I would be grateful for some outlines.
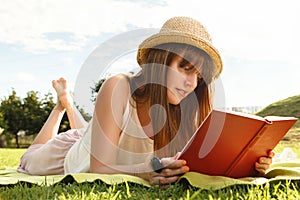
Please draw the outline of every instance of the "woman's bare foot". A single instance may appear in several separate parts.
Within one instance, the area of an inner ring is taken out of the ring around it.
[[[66,80],[64,78],[60,78],[60,79],[52,81],[52,85],[55,90],[57,94],[58,100],[56,107],[56,109],[61,110],[67,109],[67,110],[72,108],[73,106],[73,99],[69,91],[68,85]]]

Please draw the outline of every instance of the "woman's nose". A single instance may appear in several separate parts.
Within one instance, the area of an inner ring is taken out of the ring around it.
[[[198,77],[197,73],[189,73],[191,74],[186,74],[185,78],[185,82],[186,86],[194,88],[197,86],[197,81]]]

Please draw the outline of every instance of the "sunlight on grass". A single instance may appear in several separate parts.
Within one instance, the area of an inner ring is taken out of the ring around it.
[[[19,165],[21,156],[25,153],[26,149],[16,149],[0,148],[0,163],[1,163],[0,167],[2,168],[4,167],[15,168]]]
[[[43,186],[33,185],[26,183],[19,183],[13,186],[4,186],[0,187],[0,199],[83,199],[200,199],[251,199],[256,200],[279,199],[287,199],[296,200],[300,199],[299,182],[295,182],[295,183],[288,181],[269,183],[262,185],[238,185],[218,190],[204,190],[187,185],[178,183],[172,185],[167,189],[153,186],[149,188],[136,184],[124,182],[124,184],[114,185],[107,185],[99,181],[96,181],[92,183],[87,182],[78,184],[77,182],[67,184],[61,183],[50,186]],[[8,167],[9,168],[15,168],[18,166],[20,157],[27,149],[0,149],[0,168]],[[288,147],[293,149],[298,154],[298,158],[300,158],[300,143],[287,144],[279,144],[274,150],[279,153],[285,148]]]
[[[126,185],[124,184],[110,186],[102,183],[85,183],[79,184],[75,183],[66,185],[64,184],[59,184],[50,187],[22,184],[20,184],[10,188],[0,188],[0,198],[7,199],[59,199],[63,200],[70,199],[74,200],[81,199],[190,199],[200,200],[205,199],[247,199],[260,200],[277,199],[287,199],[294,200],[299,199],[300,195],[296,185],[290,182],[278,183],[254,186],[235,186],[215,191],[202,189],[176,184],[173,185],[167,189],[155,187],[148,188],[133,184]],[[128,187],[130,191],[130,195],[126,192]]]
[[[276,153],[280,153],[282,152],[284,148],[291,148],[293,151],[294,152],[297,154],[297,158],[300,159],[300,143],[288,143],[284,142],[286,143],[280,143],[275,147],[274,152]]]

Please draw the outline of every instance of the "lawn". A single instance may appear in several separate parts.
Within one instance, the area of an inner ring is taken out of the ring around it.
[[[76,184],[78,183],[66,184],[62,183],[50,186],[41,186],[21,183],[11,186],[4,186],[0,187],[0,199],[82,199],[251,199],[255,200],[270,199],[300,199],[299,184],[297,185],[288,181],[280,182],[255,186],[235,186],[213,191],[211,190],[204,190],[180,183],[173,184],[167,189],[156,187],[150,187],[150,188],[135,184],[127,183],[116,185],[107,185],[100,182],[86,183]],[[14,168],[18,165],[19,159],[25,149],[0,149],[0,168]],[[292,148],[300,158],[300,143],[293,143],[292,145],[284,143],[278,145],[275,150],[279,152],[287,146]]]

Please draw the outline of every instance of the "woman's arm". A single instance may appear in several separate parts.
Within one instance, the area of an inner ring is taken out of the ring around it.
[[[117,75],[105,81],[102,86],[98,94],[96,102],[92,125],[91,151],[90,160],[90,172],[93,173],[118,174],[126,174],[138,176],[148,181],[152,184],[168,184],[176,181],[180,175],[188,171],[188,168],[183,160],[177,160],[174,158],[168,158],[162,159],[162,162],[165,167],[160,174],[155,172],[154,173],[149,160],[144,163],[131,165],[116,165],[116,161],[120,136],[121,132],[122,119],[128,99],[130,95],[129,84],[125,75]]]
[[[145,163],[129,165],[109,165],[111,166],[101,164],[97,166],[94,166],[93,173],[116,174],[126,174],[130,175],[137,176],[146,180],[152,185],[162,185],[167,186],[172,183],[176,182],[181,175],[189,171],[189,168],[184,160],[178,160],[173,157],[169,157],[171,158],[166,158],[160,159],[164,167],[162,171],[159,173],[154,172],[148,159]],[[97,163],[99,161],[92,157],[91,158],[91,162]]]
[[[129,87],[128,82],[125,75],[117,75],[106,80],[103,84],[98,93],[96,101],[92,124],[91,152],[91,156],[90,171],[95,172],[102,173],[99,169],[104,166],[110,166],[115,164],[118,150],[118,145],[121,132],[122,119],[126,104],[126,102],[129,97]]]

